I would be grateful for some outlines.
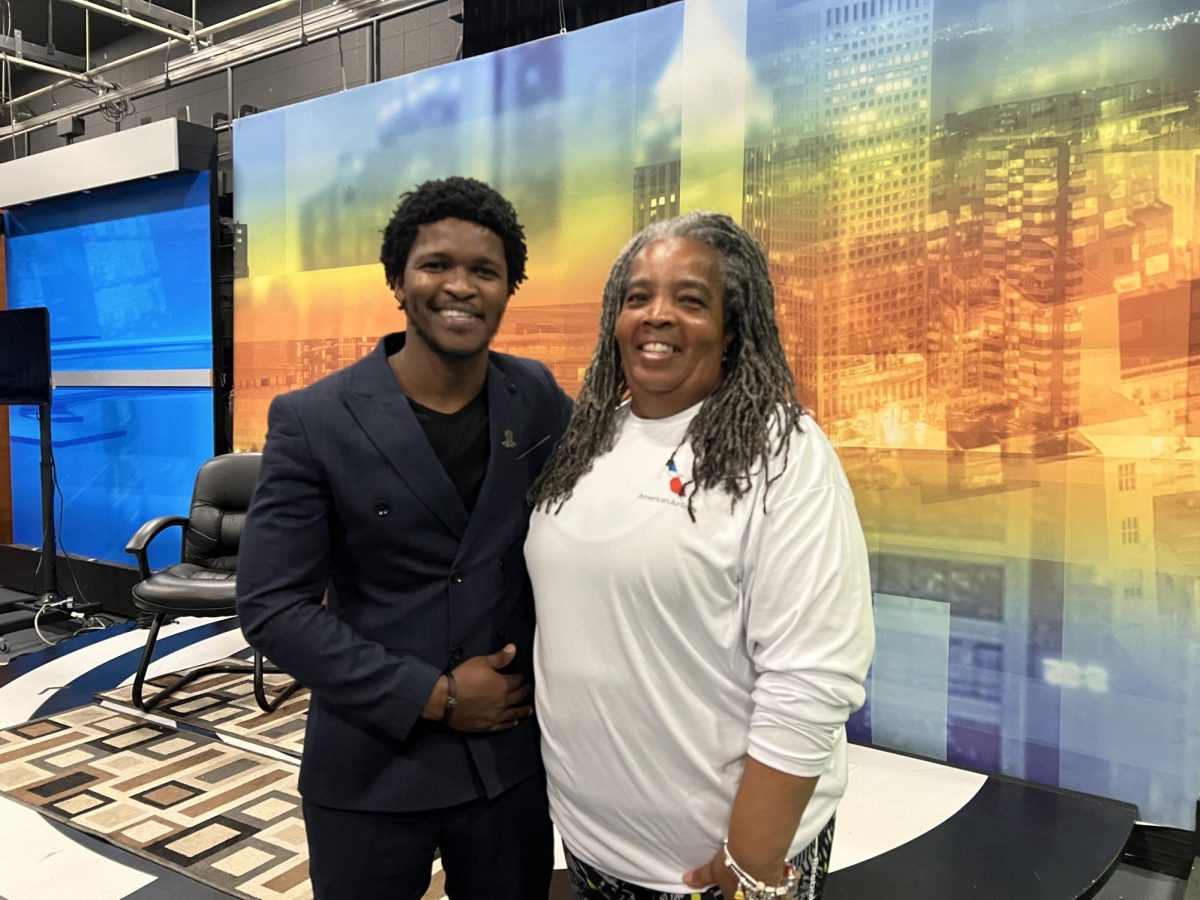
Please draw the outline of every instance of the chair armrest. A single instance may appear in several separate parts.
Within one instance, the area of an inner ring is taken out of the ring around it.
[[[153,539],[163,531],[170,527],[187,525],[188,518],[184,516],[160,516],[152,519],[144,523],[131,538],[124,549],[137,558],[141,579],[145,580],[150,577],[150,573],[146,550]]]

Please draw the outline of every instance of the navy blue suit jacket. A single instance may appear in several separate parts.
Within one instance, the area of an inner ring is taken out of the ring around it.
[[[490,352],[486,384],[490,442],[488,467],[474,510],[470,515],[424,434],[386,359],[404,342],[400,334],[387,336],[368,357],[306,388],[276,398],[271,406],[260,480],[246,519],[239,552],[237,610],[248,642],[313,691],[300,776],[300,791],[310,801],[336,808],[375,811],[435,809],[498,793],[540,770],[539,733],[533,718],[504,733],[468,735],[419,718],[438,677],[465,659],[516,644],[517,655],[510,669],[532,679],[534,612],[522,549],[530,511],[524,496],[568,423],[570,402],[541,363]]]

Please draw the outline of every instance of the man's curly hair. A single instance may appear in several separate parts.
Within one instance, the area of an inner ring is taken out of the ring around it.
[[[504,247],[508,273],[508,286],[510,295],[526,277],[527,250],[523,228],[511,203],[487,184],[473,178],[454,176],[444,179],[426,181],[401,196],[391,219],[385,228],[380,257],[389,288],[402,276],[420,225],[452,218],[473,222],[489,229],[499,236]]]

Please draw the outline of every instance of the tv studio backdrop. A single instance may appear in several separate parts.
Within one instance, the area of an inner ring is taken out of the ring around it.
[[[871,547],[878,640],[867,705],[849,724],[853,741],[1138,804],[1142,821],[1193,830],[1200,784],[1200,59],[1200,17],[1175,0],[1120,5],[972,0],[680,0],[609,22],[236,118],[232,126],[233,226],[244,249],[234,276],[233,449],[261,448],[270,400],[361,358],[383,333],[402,328],[377,260],[380,232],[399,194],[423,179],[464,173],[489,181],[515,202],[530,241],[530,276],[510,304],[497,348],[542,359],[573,394],[592,354],[602,281],[622,245],[645,224],[697,208],[728,210],[760,239],[771,262],[781,334],[803,398],[839,449]],[[147,482],[123,460],[110,462],[112,509],[141,504],[130,522],[170,511],[167,480],[184,496],[212,428],[201,386],[170,384],[145,401],[145,447],[162,435],[150,409],[174,408],[171,448],[194,439],[197,458],[167,457],[175,475]],[[95,436],[77,455],[144,444],[105,438],[136,405],[119,406],[110,389],[73,385],[74,414],[94,425],[64,423],[61,438]],[[149,317],[146,368],[188,369],[161,356],[201,359],[201,332]],[[121,343],[131,336],[94,327],[56,350],[56,362],[89,367],[87,334]],[[168,203],[184,221],[190,190],[161,177],[143,202]],[[7,251],[53,225],[50,205]],[[66,546],[78,540],[64,511]],[[190,347],[159,354],[156,342]],[[13,413],[14,438],[28,426]]]
[[[1143,820],[1194,829],[1200,778],[1200,222],[1200,25],[1165,1],[1078,12],[1075,4],[871,0],[856,3],[687,0],[606,23],[234,121],[234,217],[247,236],[247,264],[235,282],[234,446],[261,447],[270,398],[341,368],[400,325],[377,262],[379,231],[400,191],[423,179],[464,172],[495,184],[520,210],[530,245],[529,278],[510,303],[497,347],[542,359],[573,394],[591,357],[603,278],[624,243],[646,223],[699,207],[730,211],[763,242],[771,261],[781,333],[803,397],[835,443],[854,489],[872,553],[878,642],[867,707],[850,722],[852,740],[1137,803]]]

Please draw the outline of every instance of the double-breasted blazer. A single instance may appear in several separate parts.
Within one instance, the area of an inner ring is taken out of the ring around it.
[[[403,811],[442,808],[485,795],[492,797],[540,770],[539,735],[534,718],[495,734],[465,734],[419,717],[439,676],[465,659],[516,644],[517,656],[508,670],[532,679],[534,612],[522,549],[530,511],[525,496],[567,424],[571,403],[541,363],[490,352],[486,384],[490,442],[487,469],[473,512],[469,513],[428,441],[387,361],[403,344],[404,334],[393,334],[364,359],[308,387],[277,397],[271,405],[260,479],[246,519],[239,552],[237,610],[247,641],[312,691],[300,780],[303,797],[329,807],[369,811]]]

